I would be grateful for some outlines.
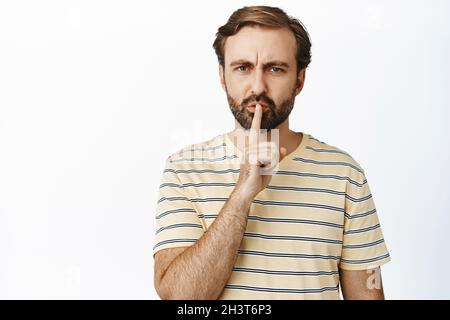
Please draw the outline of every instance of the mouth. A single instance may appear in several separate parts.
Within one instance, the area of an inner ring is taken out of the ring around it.
[[[263,112],[267,110],[269,108],[266,104],[262,103],[252,103],[250,104],[245,108],[249,111],[249,112],[254,113],[256,108],[256,105],[259,104],[260,104],[261,107]]]

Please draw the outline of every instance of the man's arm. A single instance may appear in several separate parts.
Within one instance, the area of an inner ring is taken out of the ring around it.
[[[239,190],[235,189],[232,193],[215,220],[201,238],[193,245],[186,248],[177,248],[161,250],[155,254],[155,288],[162,299],[217,299],[221,293],[230,276],[237,257],[237,253],[241,243],[247,222],[247,213],[253,199],[241,197]]]
[[[340,273],[340,280],[342,293],[345,300],[384,300],[384,295],[381,278],[381,273],[380,266],[376,268],[367,270],[349,270],[339,269]]]

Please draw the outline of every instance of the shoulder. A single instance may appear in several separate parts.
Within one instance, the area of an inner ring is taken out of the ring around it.
[[[217,159],[221,159],[225,154],[225,146],[226,146],[222,133],[207,140],[200,142],[187,145],[181,148],[175,152],[169,155],[166,159],[166,164],[173,166],[192,163],[197,163],[201,161],[213,161]]]
[[[299,161],[335,168],[349,176],[353,177],[361,181],[365,180],[365,173],[363,168],[360,164],[348,151],[322,140],[317,138],[310,134],[307,134],[308,139],[305,146],[304,157]]]

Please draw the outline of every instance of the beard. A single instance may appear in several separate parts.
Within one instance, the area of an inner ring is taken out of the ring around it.
[[[227,97],[230,109],[236,119],[243,128],[247,130],[251,128],[251,126],[254,114],[248,111],[247,106],[254,102],[260,102],[265,104],[269,107],[263,111],[261,122],[261,129],[265,129],[268,131],[275,128],[286,120],[290,114],[293,108],[295,100],[295,87],[288,98],[283,101],[277,106],[272,99],[264,95],[252,95],[245,99],[240,103],[230,96],[227,89],[226,90]]]

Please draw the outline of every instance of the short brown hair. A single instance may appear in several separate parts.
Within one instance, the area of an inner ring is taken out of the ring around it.
[[[303,25],[299,20],[289,16],[281,8],[266,6],[246,6],[233,12],[225,25],[221,26],[216,34],[216,38],[213,45],[215,51],[220,65],[224,66],[224,50],[227,37],[234,35],[244,26],[249,25],[258,25],[275,28],[286,27],[292,31],[295,37],[297,45],[296,62],[297,60],[297,72],[307,67],[311,60],[311,42],[308,33]]]

